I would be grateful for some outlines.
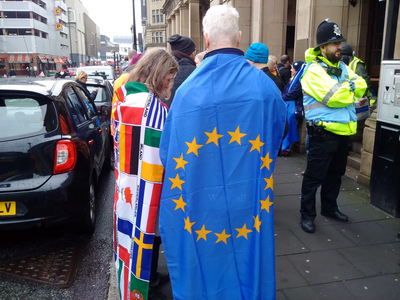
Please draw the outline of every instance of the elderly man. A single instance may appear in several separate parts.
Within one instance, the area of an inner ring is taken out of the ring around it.
[[[357,118],[354,106],[354,100],[363,96],[367,86],[365,80],[357,75],[341,61],[341,42],[346,41],[342,35],[339,26],[328,19],[319,24],[316,35],[317,47],[309,49],[305,52],[306,62],[310,65],[305,69],[301,82],[304,97],[303,101],[309,141],[309,151],[307,157],[307,165],[302,184],[301,207],[301,228],[308,233],[313,233],[315,229],[314,220],[316,216],[316,191],[321,185],[321,215],[328,217],[340,222],[347,222],[349,218],[338,210],[337,199],[341,184],[341,178],[345,173],[348,153],[349,137],[357,132]]]
[[[122,73],[126,73],[127,69],[128,68],[133,57],[133,56],[137,54],[137,51],[133,49],[129,50],[127,57],[125,57],[124,61],[121,67],[122,71]]]
[[[208,10],[203,20],[205,45],[208,51],[200,65],[177,90],[160,140],[160,157],[166,170],[160,207],[160,230],[171,280],[174,299],[275,299],[275,288],[273,212],[273,172],[284,130],[286,109],[279,91],[264,72],[253,67],[247,62],[242,51],[238,49],[242,37],[238,25],[239,14],[235,8],[227,5],[217,5]]]

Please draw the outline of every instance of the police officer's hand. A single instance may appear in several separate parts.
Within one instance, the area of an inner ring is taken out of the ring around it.
[[[366,101],[366,98],[359,98],[358,101],[360,105],[361,106],[365,105]]]

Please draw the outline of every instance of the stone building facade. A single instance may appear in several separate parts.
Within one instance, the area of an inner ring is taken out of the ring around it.
[[[144,37],[144,49],[145,51],[150,48],[156,48],[160,47],[165,48],[166,46],[166,27],[165,16],[163,13],[162,8],[166,0],[147,0],[146,6],[147,14],[147,19],[143,27]]]

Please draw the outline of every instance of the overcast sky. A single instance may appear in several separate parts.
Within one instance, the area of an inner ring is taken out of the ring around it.
[[[132,0],[116,0],[110,1],[88,0],[80,0],[87,9],[90,17],[100,28],[100,33],[107,36],[111,39],[113,36],[120,35],[132,35],[130,28],[133,23],[133,17]],[[141,15],[140,0],[134,0],[135,4],[136,26],[136,33],[141,32]]]

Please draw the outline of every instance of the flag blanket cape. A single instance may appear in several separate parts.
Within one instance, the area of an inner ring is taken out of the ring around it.
[[[114,255],[117,279],[121,300],[134,299],[147,299],[151,265],[151,259],[157,213],[161,194],[163,174],[164,170],[159,157],[159,145],[161,133],[167,114],[167,109],[153,94],[148,92],[144,84],[135,82],[130,82],[116,90],[117,95],[116,108],[114,114],[114,148],[116,167],[116,185],[114,207]]]
[[[207,57],[179,88],[175,96],[161,137],[160,156],[166,171],[160,207],[160,231],[171,280],[174,299],[219,299],[275,299],[275,267],[273,213],[273,170],[284,131],[286,107],[276,86],[268,76],[248,63],[242,54],[232,53],[222,53]]]

